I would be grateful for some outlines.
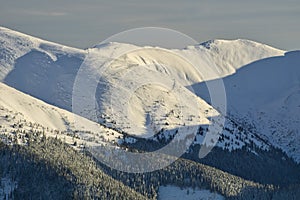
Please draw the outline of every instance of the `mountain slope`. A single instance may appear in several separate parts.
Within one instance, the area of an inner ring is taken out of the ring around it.
[[[282,56],[263,59],[252,63],[240,69],[234,74],[223,79],[225,85],[229,115],[241,123],[247,123],[252,125],[258,134],[272,145],[281,149],[297,161],[300,162],[300,147],[298,142],[300,135],[299,125],[300,119],[299,111],[300,105],[299,90],[300,92],[300,54],[298,50],[294,52],[289,52]],[[203,83],[199,83],[192,86],[199,96],[207,101],[210,101],[208,92]]]
[[[205,102],[210,102],[209,96],[202,91],[205,86],[204,81],[224,78],[228,102],[229,114],[236,113],[231,120],[244,124],[243,118],[248,123],[253,123],[252,114],[249,110],[254,109],[269,114],[264,117],[265,123],[254,123],[258,128],[256,135],[261,136],[263,140],[283,149],[287,145],[291,146],[284,150],[295,158],[297,146],[293,142],[299,136],[298,123],[298,115],[295,111],[292,117],[273,118],[279,114],[290,115],[297,107],[298,98],[297,79],[298,72],[295,68],[287,68],[290,64],[296,66],[297,53],[287,53],[269,46],[246,40],[214,40],[194,46],[179,50],[167,50],[159,48],[142,48],[127,44],[109,43],[85,50],[76,49],[45,41],[4,28],[0,28],[0,68],[1,80],[8,85],[46,102],[72,112],[72,97],[76,76],[83,63],[91,60],[96,62],[87,63],[100,75],[102,82],[98,83],[95,98],[97,106],[97,117],[92,116],[90,110],[78,114],[90,119],[132,134],[148,137],[163,129],[175,131],[184,124],[192,126],[211,123],[209,117],[221,115]],[[274,72],[278,67],[272,68],[273,61],[286,54],[284,61],[280,61],[281,69]],[[269,72],[275,73],[275,78],[269,81],[270,87],[264,86]],[[63,127],[63,122],[53,122],[46,116],[49,126]],[[231,143],[238,143],[224,130],[225,135],[231,140],[229,149],[233,149],[238,146]],[[286,134],[292,135],[291,139],[281,142]],[[131,80],[140,87],[131,87],[129,83]],[[109,64],[103,74],[100,67]],[[281,77],[285,77],[282,84],[277,82]],[[285,123],[282,127],[277,125],[278,121]],[[268,124],[267,130],[259,128]],[[226,125],[228,129],[234,125],[230,123]],[[277,102],[275,106],[268,106],[273,102]],[[264,58],[279,56],[262,61]],[[259,138],[259,146],[264,146]],[[288,106],[282,110],[278,109],[283,106]],[[82,98],[90,99],[90,95]],[[156,84],[149,84],[152,80]],[[219,146],[226,146],[225,142]],[[36,117],[31,116],[34,122]],[[123,112],[125,104],[127,109]],[[199,109],[194,109],[196,104]],[[273,140],[269,135],[274,135]],[[257,78],[257,74],[263,74]],[[240,131],[232,131],[236,134]],[[235,79],[229,77],[240,77]],[[121,74],[124,79],[120,79]],[[273,133],[275,128],[277,132]]]
[[[42,40],[4,28],[0,28],[0,80],[17,89],[49,103],[65,109],[71,110],[71,94],[74,78],[81,63],[85,56],[85,51],[60,45]]]
[[[115,164],[120,164],[122,160],[129,161],[128,157],[122,155],[124,149],[131,151],[143,150],[150,151],[167,144],[177,134],[179,139],[190,139],[193,143],[183,156],[193,161],[179,159],[182,165],[175,163],[161,175],[162,171],[156,171],[156,176],[149,177],[147,173],[130,175],[110,169],[102,163],[98,163],[105,172],[145,195],[157,195],[154,191],[161,183],[211,188],[230,198],[259,197],[252,194],[261,195],[266,198],[275,195],[277,189],[271,185],[263,186],[259,184],[287,185],[299,183],[299,166],[285,154],[300,162],[299,139],[299,105],[300,95],[299,52],[287,52],[262,44],[246,40],[215,40],[182,49],[164,49],[157,47],[139,47],[128,44],[112,43],[102,44],[86,50],[76,49],[45,41],[4,28],[0,28],[0,80],[0,132],[1,140],[8,144],[32,144],[31,149],[44,159],[44,154],[39,151],[46,146],[50,147],[47,155],[50,162],[55,162],[56,158],[51,156],[52,151],[67,149],[75,153],[55,138],[45,142],[43,135],[59,138],[80,150],[84,150],[85,145],[111,145],[117,154],[110,154],[114,159],[119,152],[122,159],[115,159]],[[220,109],[212,104],[206,85],[220,80],[224,81],[228,109],[225,117]],[[205,139],[211,124],[216,124],[221,130],[220,137]],[[202,160],[198,157],[202,147],[211,143],[216,144],[219,148],[215,148]],[[70,160],[61,159],[65,156],[58,153],[61,165],[66,165],[76,173],[81,159],[75,164]],[[81,84],[78,80],[82,67],[86,67],[88,76],[79,77],[96,85]],[[93,174],[85,174],[82,180],[89,184],[93,184],[89,178]],[[84,163],[79,176],[89,167],[90,161]],[[198,162],[209,164],[203,172]],[[191,138],[186,133],[196,133],[196,138]],[[283,188],[288,191],[298,189],[297,185],[293,188]],[[74,96],[77,82],[81,86]],[[226,119],[224,126],[220,116]],[[74,101],[74,97],[79,97],[80,101]],[[207,176],[200,176],[204,172],[208,172]],[[82,110],[73,109],[82,106]],[[258,183],[249,182],[242,179],[250,180]],[[53,147],[59,143],[60,148]],[[74,111],[79,116],[68,111]],[[151,184],[145,184],[149,179]]]
[[[0,27],[0,80],[17,89],[38,98],[51,104],[72,111],[71,104],[73,83],[80,66],[86,57],[94,49],[82,50],[73,48],[49,42],[20,33],[6,28]],[[232,73],[237,69],[248,63],[267,57],[278,55],[282,55],[284,52],[258,43],[242,40],[231,41],[217,40],[179,50],[172,50],[190,60],[196,59],[196,63],[203,59],[206,64],[200,67],[200,71],[205,72],[214,72],[205,74],[205,80],[222,77]],[[104,59],[109,59],[117,49],[124,49],[128,52],[132,49],[137,48],[132,45],[113,43],[109,43],[105,45],[99,45],[94,48],[101,49]],[[145,57],[145,59],[151,60],[151,54],[141,55],[141,58]],[[219,75],[216,78],[214,74]]]
[[[41,131],[48,136],[63,138],[66,138],[66,142],[73,144],[76,140],[79,146],[79,143],[86,143],[93,138],[93,142],[89,144],[97,143],[101,143],[114,140],[117,141],[117,137],[121,135],[114,131],[104,127],[94,122],[93,122],[69,112],[43,102],[28,95],[22,93],[0,82],[0,111],[1,109],[0,118],[0,133],[5,135],[10,138],[17,132],[29,133],[33,131]],[[19,142],[23,143],[20,139]]]

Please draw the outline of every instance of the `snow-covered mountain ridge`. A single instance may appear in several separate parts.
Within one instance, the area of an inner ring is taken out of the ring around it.
[[[101,83],[97,88],[95,99],[99,108],[99,122],[126,132],[137,135],[151,129],[154,133],[162,129],[169,130],[175,130],[183,125],[190,126],[211,124],[210,117],[220,115],[216,109],[211,106],[209,97],[205,91],[205,81],[212,81],[223,78],[228,102],[228,113],[235,119],[253,123],[257,127],[256,134],[273,145],[282,149],[296,160],[300,160],[300,154],[297,141],[300,136],[299,129],[299,115],[297,111],[299,99],[299,52],[288,52],[255,42],[247,40],[213,40],[201,44],[180,49],[165,50],[157,47],[140,48],[129,44],[109,43],[84,50],[68,47],[45,41],[4,28],[0,28],[0,77],[1,81],[12,87],[60,108],[72,111],[72,92],[77,73],[82,65],[88,58],[98,64],[105,64],[109,58],[113,58],[120,49],[124,54],[117,57],[106,69]],[[146,80],[154,82],[158,84],[148,84],[138,88],[135,92],[128,96],[129,83],[133,81],[140,86]],[[235,135],[228,140],[230,144],[219,145],[231,149],[241,145],[236,145],[240,140],[234,141]],[[190,101],[196,102],[199,106],[197,110],[191,107]],[[93,119],[88,112],[79,114],[86,118]],[[258,139],[255,139],[259,146],[268,146]],[[191,113],[188,115],[180,117],[182,113]],[[228,122],[227,129],[234,126]],[[171,88],[164,86],[172,86],[171,82],[176,84]],[[233,132],[239,132],[236,126]],[[126,103],[126,113],[123,109]],[[184,96],[183,100],[177,96]],[[189,63],[201,63],[196,65]],[[228,138],[229,134],[224,132]],[[192,91],[188,89],[192,87]]]

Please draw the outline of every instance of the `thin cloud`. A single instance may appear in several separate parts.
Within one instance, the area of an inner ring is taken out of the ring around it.
[[[26,10],[28,11],[23,11],[24,14],[36,16],[40,16],[55,17],[65,16],[69,14],[65,12],[49,11],[44,11],[30,10]]]

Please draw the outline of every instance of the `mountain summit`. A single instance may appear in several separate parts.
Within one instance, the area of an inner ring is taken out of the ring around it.
[[[152,135],[162,129],[175,129],[180,124],[201,125],[209,123],[208,117],[217,115],[218,111],[211,107],[210,97],[205,85],[207,81],[213,81],[223,79],[227,96],[228,116],[251,124],[257,128],[258,135],[277,147],[282,149],[299,162],[300,156],[297,140],[300,136],[298,124],[299,116],[296,111],[299,107],[298,102],[299,94],[299,52],[287,52],[262,44],[247,40],[213,40],[181,49],[164,50],[158,47],[149,47],[143,48],[128,44],[116,43],[109,43],[84,50],[68,47],[39,39],[5,28],[0,28],[0,78],[2,82],[16,89],[60,108],[72,111],[72,95],[74,83],[79,70],[87,58],[94,60],[96,65],[102,64],[119,49],[126,53],[117,58],[106,70],[97,89],[95,97],[101,117],[96,121],[125,132],[138,135],[148,130],[151,124]],[[136,89],[132,95],[128,97],[128,83],[135,81],[139,85],[145,81],[140,78],[146,75],[149,81],[155,82]],[[151,120],[161,121],[163,125],[157,126],[149,122],[149,112],[155,110],[155,114],[151,115]],[[190,123],[190,117],[180,118],[180,111],[200,119]],[[184,94],[185,98],[181,100],[185,107],[179,109],[175,99]],[[192,99],[199,104],[200,110],[196,111],[188,105]],[[84,113],[76,113],[95,121],[88,110]],[[172,90],[163,86],[169,85],[173,82],[175,84]],[[172,115],[162,116],[163,112],[172,112]],[[188,63],[199,59],[198,65]],[[164,99],[163,106],[161,100],[157,101],[158,98]],[[127,111],[123,111],[125,104]],[[95,68],[95,73],[100,70]],[[155,106],[155,101],[160,107]],[[205,110],[209,111],[204,116]],[[193,89],[190,93],[188,89]]]

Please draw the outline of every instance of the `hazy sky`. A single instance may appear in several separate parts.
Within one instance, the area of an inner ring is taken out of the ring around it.
[[[300,0],[254,0],[250,1],[234,0],[208,0],[204,1],[198,0],[149,0],[145,1],[141,0],[110,0],[106,1],[94,0],[0,0],[0,25],[48,40],[71,46],[84,48],[93,46],[112,35],[128,29],[140,27],[151,26],[170,28],[184,33],[190,36],[200,43],[212,39],[229,39],[242,38],[249,39],[265,43],[280,48],[289,50],[296,49],[300,49]]]

